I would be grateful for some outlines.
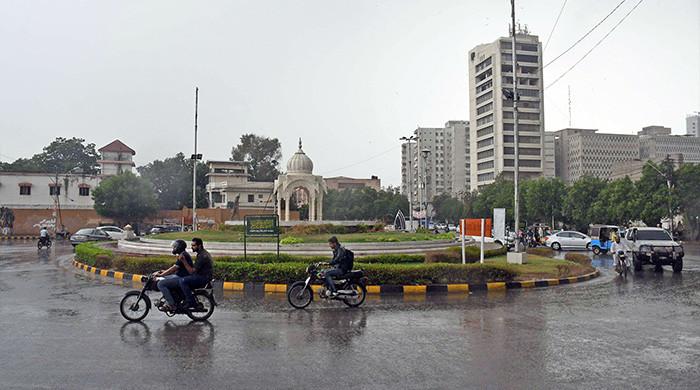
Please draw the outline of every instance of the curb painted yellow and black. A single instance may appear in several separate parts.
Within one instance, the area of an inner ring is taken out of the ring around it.
[[[433,294],[456,293],[468,293],[472,291],[478,291],[516,289],[553,286],[577,283],[589,280],[599,276],[600,272],[596,269],[594,272],[581,276],[556,279],[548,279],[524,281],[492,282],[481,284],[443,284],[421,285],[367,285],[367,293],[372,294]],[[224,281],[222,290],[233,291],[262,291],[272,293],[286,293],[288,285],[284,284],[241,282],[232,282]],[[73,260],[73,266],[87,272],[106,277],[111,277],[117,280],[128,280],[141,282],[145,279],[145,275],[134,274],[97,268]],[[321,286],[311,286],[316,290]]]
[[[36,240],[40,237],[36,236],[0,236],[0,240]]]

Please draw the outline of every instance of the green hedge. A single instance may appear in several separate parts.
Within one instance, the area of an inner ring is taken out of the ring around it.
[[[93,266],[97,266],[98,256],[102,258],[106,257],[110,259],[113,257],[113,253],[111,250],[103,248],[91,243],[84,243],[76,246],[75,250],[76,256],[79,259],[84,263]],[[101,263],[105,260],[100,259]]]
[[[425,263],[444,263],[461,264],[462,260],[462,256],[461,247],[455,246],[441,251],[434,251],[426,253],[425,258]],[[465,261],[468,263],[474,263],[480,261],[480,247],[472,245],[465,247]],[[484,257],[487,258],[495,257],[505,255],[507,251],[507,247],[501,247],[496,249],[486,250],[484,252]]]
[[[551,248],[545,247],[538,247],[534,248],[529,248],[525,251],[529,254],[545,257],[549,257],[550,258],[554,257],[555,253]]]
[[[571,261],[579,264],[587,266],[591,266],[591,258],[588,256],[583,254],[575,253],[567,253],[565,256],[565,260]]]

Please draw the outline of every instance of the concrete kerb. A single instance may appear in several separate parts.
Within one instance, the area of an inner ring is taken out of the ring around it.
[[[498,282],[490,282],[482,284],[443,284],[421,285],[373,285],[367,286],[367,294],[386,294],[425,295],[451,293],[468,293],[472,291],[483,291],[545,287],[577,283],[599,277],[600,273],[597,269],[593,272],[585,275],[556,279],[549,279],[522,281]],[[288,285],[286,284],[240,282],[223,281],[223,290],[230,291],[263,291],[267,293],[286,293]],[[126,280],[142,282],[145,276],[141,275],[97,268],[81,263],[74,259],[73,266],[86,272],[119,280]],[[314,285],[314,290],[318,289]]]
[[[36,240],[40,237],[36,236],[0,236],[0,240]]]

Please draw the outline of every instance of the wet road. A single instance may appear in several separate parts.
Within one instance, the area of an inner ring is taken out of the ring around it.
[[[700,250],[690,247],[683,273],[675,276],[669,269],[659,275],[648,268],[624,281],[613,275],[608,258],[598,262],[604,275],[592,282],[551,288],[429,297],[370,297],[361,310],[315,303],[307,310],[291,310],[281,294],[261,295],[226,293],[209,323],[192,323],[181,315],[172,319],[153,311],[143,323],[128,324],[119,315],[118,302],[130,286],[76,271],[70,265],[71,247],[56,245],[49,254],[27,244],[3,242],[0,251],[0,388],[213,388],[288,389],[329,387],[422,389],[431,388],[697,388],[700,383]]]

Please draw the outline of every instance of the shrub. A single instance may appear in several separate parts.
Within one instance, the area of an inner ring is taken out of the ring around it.
[[[244,230],[244,225],[233,225],[219,224],[219,230],[221,231],[234,232],[243,232]]]
[[[586,255],[578,253],[567,253],[565,256],[565,260],[566,260],[580,264],[586,266],[591,266],[591,259]]]
[[[382,222],[375,222],[372,228],[372,231],[375,232],[383,232],[385,229],[386,224]]]
[[[356,227],[356,232],[359,233],[365,233],[369,231],[370,230],[368,226],[364,224],[358,224]]]
[[[114,256],[112,251],[108,249],[98,246],[92,243],[83,243],[76,246],[75,251],[75,256],[82,262],[91,266],[95,266],[98,260],[98,256],[102,256],[100,262],[104,263],[106,260],[103,258],[110,258],[110,259]]]
[[[304,243],[304,240],[301,238],[290,236],[288,237],[286,237],[280,240],[280,244],[287,245],[297,244]]]
[[[555,253],[551,248],[543,247],[538,247],[536,248],[529,248],[525,251],[529,254],[545,257],[549,257],[550,258],[554,257]]]

